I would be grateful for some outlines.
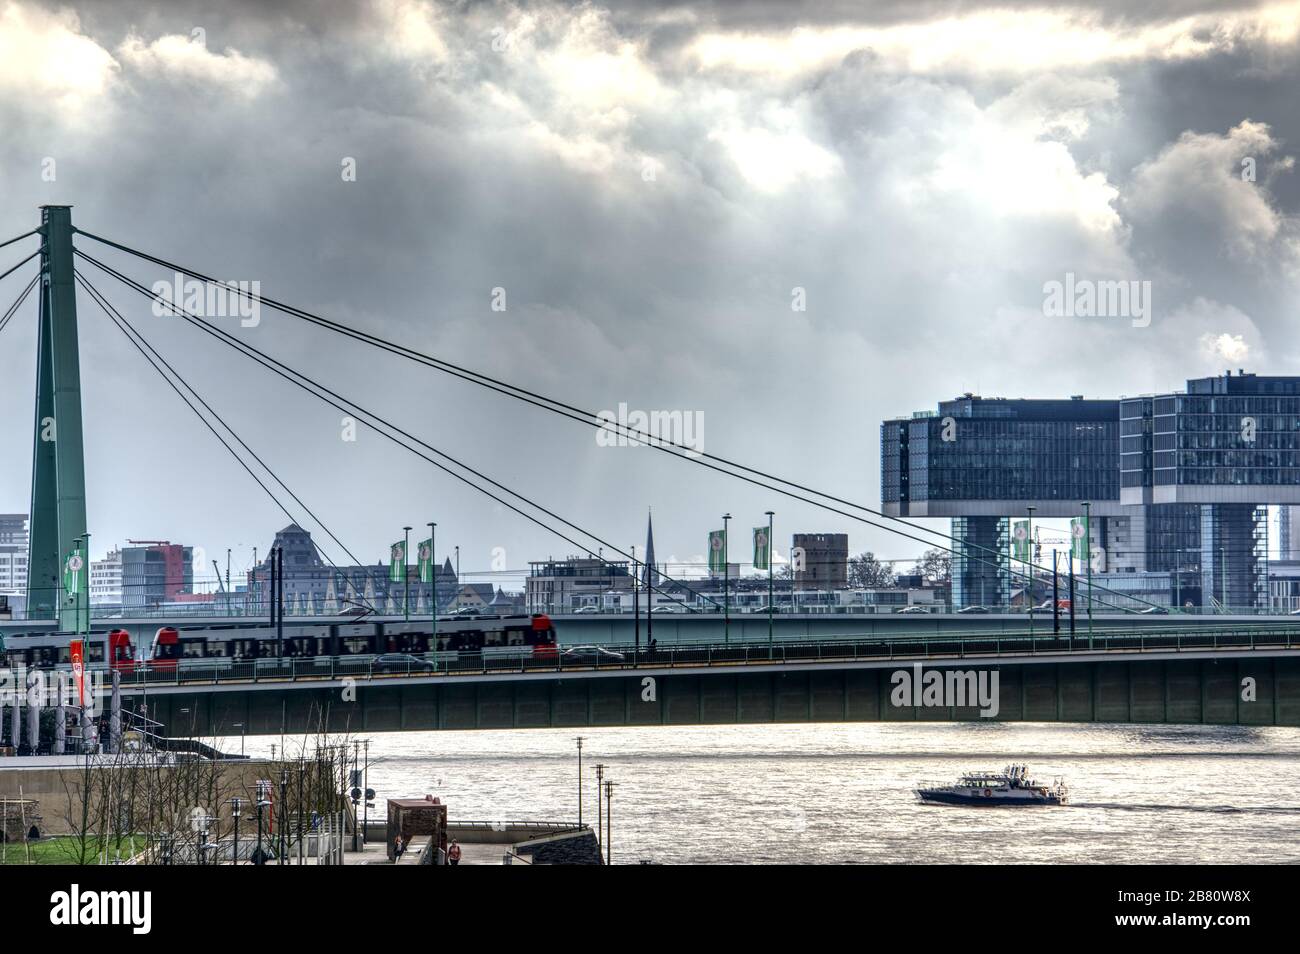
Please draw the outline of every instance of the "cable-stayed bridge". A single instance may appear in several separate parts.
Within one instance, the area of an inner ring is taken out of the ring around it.
[[[481,652],[458,652],[454,663],[433,652],[434,671],[373,672],[371,658],[286,658],[283,646],[297,628],[330,624],[285,619],[276,596],[264,621],[246,617],[224,623],[262,631],[253,641],[277,646],[274,654],[245,661],[184,660],[161,670],[144,660],[127,681],[128,696],[152,695],[174,709],[170,725],[184,727],[186,713],[204,733],[222,729],[221,705],[242,707],[246,725],[270,725],[260,708],[279,698],[279,728],[312,720],[394,729],[622,723],[651,722],[888,718],[884,674],[917,661],[1007,674],[1006,717],[1300,724],[1296,632],[1290,620],[1136,619],[1134,597],[1091,584],[1083,594],[1091,618],[1071,635],[1050,617],[880,619],[734,619],[729,608],[693,591],[690,581],[646,573],[645,587],[686,610],[685,592],[708,604],[700,617],[645,619],[646,638],[654,627],[661,648],[648,655],[639,619],[563,619],[556,655],[494,667]],[[70,206],[45,206],[38,227],[1,243],[0,248],[38,246],[0,274],[18,285],[17,298],[0,316],[0,334],[35,291],[39,315],[27,620],[2,627],[14,645],[33,632],[49,639],[99,638],[111,628],[126,628],[140,647],[154,627],[223,628],[222,619],[91,620],[88,594],[78,580],[89,552],[77,320],[78,293],[110,321],[259,487],[295,524],[319,528],[332,543],[320,551],[332,566],[334,549],[360,563],[343,542],[163,355],[103,289],[137,295],[192,327],[197,341],[227,349],[337,410],[484,497],[585,552],[637,561],[575,515],[565,515],[433,444],[296,367],[254,347],[182,300],[165,299],[123,271],[122,260],[164,270],[330,333],[359,348],[377,349],[583,427],[610,429],[677,459],[671,466],[697,466],[924,546],[1007,568],[1006,557],[789,478],[659,437],[566,402],[358,329],[73,225]],[[620,658],[590,665],[564,655],[565,645],[603,643]],[[386,640],[389,625],[358,592],[348,602],[371,614],[376,639]],[[925,716],[961,717],[967,706],[923,707]],[[423,624],[433,636],[437,621],[401,621],[403,637]],[[1019,572],[1026,578],[1048,570],[1025,562]],[[364,689],[348,701],[343,690]]]

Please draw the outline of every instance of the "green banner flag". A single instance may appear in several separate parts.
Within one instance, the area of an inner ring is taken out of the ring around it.
[[[756,570],[765,570],[769,568],[771,551],[768,527],[755,527],[753,531],[753,565]]]
[[[1070,523],[1071,529],[1071,552],[1075,560],[1079,562],[1086,562],[1089,556],[1088,552],[1089,548],[1086,523],[1083,518],[1072,518]]]
[[[1029,534],[1030,527],[1028,520],[1021,520],[1013,522],[1012,539],[1012,558],[1017,561],[1030,563],[1031,545]]]
[[[719,530],[709,532],[709,546],[708,565],[711,573],[723,573],[726,565],[726,547],[725,530]]]
[[[401,582],[405,580],[406,574],[406,545],[404,541],[399,541],[391,545],[390,552],[390,571],[389,578],[391,582]]]
[[[71,552],[65,562],[63,581],[65,593],[69,596],[76,596],[85,592],[88,572],[84,553],[79,546]]]
[[[421,583],[432,583],[434,577],[432,543],[432,538],[419,542],[417,551],[419,564],[419,579]]]

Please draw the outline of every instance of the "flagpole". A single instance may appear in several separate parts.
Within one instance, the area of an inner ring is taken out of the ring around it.
[[[773,615],[774,585],[772,552],[773,544],[773,511],[767,511],[766,514],[769,519],[765,558],[767,565],[769,581],[768,601],[769,643],[769,660],[773,655],[774,650],[773,643]]]
[[[438,605],[437,601],[436,580],[438,566],[436,562],[436,522],[428,522],[431,531],[430,544],[430,554],[429,561],[431,572],[431,606],[432,644],[431,649],[436,652],[437,620]]]
[[[724,524],[722,545],[722,554],[724,569],[724,643],[729,644],[729,558],[728,523],[732,516],[728,513],[723,515]]]
[[[407,525],[404,529],[405,536],[402,557],[402,572],[404,587],[404,619],[408,622],[410,617],[409,610],[409,570],[408,565],[409,533],[412,528]]]
[[[1033,530],[1032,523],[1033,514],[1036,508],[1032,506],[1027,506],[1028,518],[1026,528],[1026,552],[1029,557],[1026,561],[1029,629],[1031,638],[1034,631],[1034,594],[1033,590],[1034,574]]]
[[[83,588],[85,591],[85,628],[84,633],[88,638],[90,631],[90,611],[89,578],[90,532],[88,531],[84,534],[85,552],[83,558],[83,565],[85,572],[85,584]]]
[[[1082,502],[1085,512],[1085,559],[1087,560],[1086,575],[1088,591],[1087,604],[1089,649],[1092,649],[1093,632],[1092,627],[1092,600],[1093,596],[1092,581],[1091,537],[1090,526],[1090,502]]]

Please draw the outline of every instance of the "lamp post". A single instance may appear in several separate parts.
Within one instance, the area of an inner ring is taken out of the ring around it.
[[[436,522],[430,522],[426,525],[430,528],[430,554],[429,558],[430,570],[432,642],[431,648],[436,652],[438,600],[437,585],[438,565],[436,559]]]
[[[234,827],[234,842],[232,860],[232,864],[238,865],[239,861],[239,824],[242,813],[243,801],[240,797],[236,796],[231,798],[230,802],[232,811],[232,816]]]
[[[85,628],[84,632],[88,636],[90,631],[90,533],[87,529],[84,535],[84,559],[86,566],[85,603]]]
[[[1088,629],[1089,649],[1093,648],[1092,614],[1093,616],[1092,605],[1093,600],[1092,577],[1091,534],[1090,527],[1090,502],[1086,501],[1082,503],[1085,513],[1085,558],[1087,562],[1086,573],[1086,582],[1088,591],[1087,598]]]
[[[634,634],[635,648],[639,653],[640,620],[639,603],[638,568],[638,564],[636,556],[636,547],[634,543],[631,547],[632,565],[632,586],[634,601]]]
[[[581,827],[583,816],[582,766],[582,754],[583,744],[585,737],[581,736],[577,736],[574,740],[577,744],[578,760],[578,822]]]
[[[1220,546],[1221,585],[1222,603],[1220,612],[1226,614],[1230,612],[1229,601],[1227,568],[1226,559],[1226,548]]]
[[[773,551],[772,545],[773,539],[773,524],[774,512],[769,510],[765,513],[768,518],[768,530],[765,547],[766,551],[765,556],[768,572],[768,611],[769,633],[769,659],[773,657],[774,647],[774,628],[773,624],[774,602]]]
[[[266,858],[263,846],[263,828],[264,809],[271,804],[268,798],[267,786],[261,779],[256,783],[257,797],[256,807],[257,829],[257,847],[254,854],[253,863],[257,865],[265,865]]]
[[[1032,522],[1033,514],[1036,508],[1032,506],[1027,506],[1028,515],[1026,541],[1026,551],[1030,558],[1026,561],[1027,579],[1028,612],[1029,628],[1032,637],[1034,629],[1033,615],[1034,607],[1034,598],[1033,585],[1034,581],[1033,542],[1033,531]]]
[[[409,569],[408,564],[409,540],[410,526],[404,526],[403,566],[402,569],[403,574],[404,592],[404,619],[409,622]]]
[[[724,568],[724,643],[729,643],[729,566],[728,525],[731,515],[727,513],[722,517],[724,524],[722,553]]]
[[[612,864],[612,794],[616,783],[608,780],[604,782],[606,803],[605,808],[605,817],[606,833],[605,844],[607,865]]]
[[[245,724],[241,722],[231,724],[236,728],[240,729],[241,737],[241,757],[245,757]]]
[[[601,796],[604,775],[604,771],[606,767],[603,763],[596,763],[595,770],[597,781],[597,792],[598,822],[596,828],[596,835],[598,842],[598,848],[602,835],[603,815],[602,811]]]
[[[363,750],[363,767],[362,771],[363,805],[362,845],[367,844],[368,826],[368,810],[370,806],[371,794],[368,784],[368,750],[371,739],[361,739]],[[436,851],[437,846],[433,845],[432,850]]]

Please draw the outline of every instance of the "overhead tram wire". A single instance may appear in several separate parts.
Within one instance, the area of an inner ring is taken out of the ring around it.
[[[309,382],[314,387],[360,410],[360,416],[371,416],[407,439],[420,445],[544,513],[629,559],[635,559],[629,554],[592,533],[494,480],[451,456],[414,436],[378,415],[364,409],[304,374],[280,362],[183,309],[178,309],[169,302],[162,302],[175,314],[194,324],[233,347],[246,353],[266,366],[268,362]],[[914,541],[928,547],[936,547],[934,542],[808,498],[710,465],[704,465],[725,474],[776,491],[845,517]],[[462,476],[451,471],[425,455],[421,454],[367,421],[362,421],[373,429],[460,480],[582,549],[590,552],[590,547],[584,546],[476,485]],[[75,254],[133,289],[153,302],[161,301],[154,292],[135,280],[79,249],[74,249]],[[998,569],[1012,578],[1028,579],[1027,573],[1014,569],[1006,561],[967,554],[966,558]],[[1094,584],[1092,588],[1094,603],[1117,609],[1123,608],[1108,602],[1095,595],[1098,591],[1111,592],[1123,599],[1139,603],[1148,603],[1140,597],[1114,591]],[[279,370],[272,370],[313,394],[312,390]],[[704,598],[718,606],[717,601],[686,586],[687,591]],[[939,544],[937,548],[959,557],[961,552]],[[356,410],[349,409],[327,400],[333,406],[347,413],[357,414]],[[992,553],[997,553],[989,548],[973,545],[968,549],[977,549]],[[213,282],[217,281],[191,272],[194,277]],[[670,583],[686,584],[666,576]],[[899,521],[909,527],[913,526],[905,521]],[[270,302],[265,298],[257,300]],[[666,593],[671,599],[677,599]]]
[[[284,482],[276,473],[226,422],[165,358],[137,331],[130,324],[80,271],[74,269],[75,278],[119,329],[227,449],[294,524],[299,520],[282,503],[168,376],[168,371],[199,402],[244,449],[324,531],[357,565],[361,565],[357,558],[337,536]],[[324,548],[317,544],[317,548],[335,570],[340,569]],[[363,600],[367,608],[374,609],[353,586],[354,594]]]
[[[307,376],[188,312],[166,303],[173,314],[186,320],[326,403],[361,420],[368,427],[448,474],[585,552],[591,553],[592,547],[570,537],[412,447],[383,429],[385,427],[439,456],[596,542],[600,546],[636,562],[636,558],[609,542],[411,434],[379,415],[368,410]],[[157,296],[147,288],[85,253],[76,250],[76,254],[153,301],[158,301]],[[659,573],[668,583],[680,585],[686,592],[716,605],[722,605],[718,601],[690,587],[687,583]],[[650,589],[681,605],[687,605],[674,594],[652,584]],[[607,565],[614,565],[613,561],[597,558]]]
[[[0,317],[0,331],[1,333],[22,305],[38,282],[40,277],[38,273],[28,284],[19,295],[17,299],[12,303]]]
[[[255,297],[240,288],[230,288],[242,297],[264,303],[274,309],[451,375],[589,426],[611,429],[677,457],[786,496],[913,540],[927,547],[936,547],[935,542],[897,531],[780,487],[776,487],[709,463],[713,461],[879,517],[959,545],[962,551],[940,544],[936,548],[971,559],[970,552],[975,550],[994,555],[995,559],[981,561],[1000,565],[1001,555],[998,550],[978,544],[961,542],[950,534],[920,526],[869,507],[710,453],[695,450],[679,442],[659,437],[618,422],[605,420],[594,413],[370,334],[261,295]],[[203,281],[229,287],[219,279],[80,229],[74,229],[78,234],[145,260]],[[1090,589],[1151,606],[1157,605],[1128,593],[1094,583]],[[1049,567],[1028,563],[1030,571],[1047,571]],[[84,257],[99,264],[96,260],[78,251]]]

